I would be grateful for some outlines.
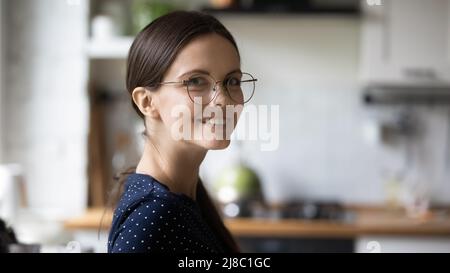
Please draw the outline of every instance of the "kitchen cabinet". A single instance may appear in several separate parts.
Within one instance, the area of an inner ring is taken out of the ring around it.
[[[247,253],[352,253],[354,250],[355,240],[352,238],[304,237],[287,238],[281,237],[235,237],[240,247],[242,252]]]
[[[431,253],[450,253],[450,237],[440,236],[433,237],[419,236],[396,236],[368,235],[366,236],[361,236],[356,238],[355,245],[355,252],[360,253]]]
[[[362,5],[364,14],[361,29],[361,78],[364,83],[413,83],[450,83],[450,0],[431,0],[427,1],[417,0],[383,0],[381,5]]]

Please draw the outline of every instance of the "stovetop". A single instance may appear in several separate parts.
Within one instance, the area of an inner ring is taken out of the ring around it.
[[[316,201],[312,202],[290,202],[274,207],[268,207],[253,209],[252,214],[253,217],[265,218],[284,219],[316,220],[324,220],[344,222],[351,222],[354,218],[354,214],[339,203],[337,202],[319,202]]]

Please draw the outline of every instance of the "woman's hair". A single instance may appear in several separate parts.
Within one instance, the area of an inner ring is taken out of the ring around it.
[[[130,49],[128,57],[126,87],[130,95],[136,87],[149,87],[151,90],[157,88],[162,81],[165,74],[182,48],[195,38],[207,34],[217,34],[228,40],[236,49],[239,54],[237,45],[231,33],[213,16],[198,12],[192,11],[177,11],[165,15],[158,18],[144,28],[136,37]],[[133,106],[139,115],[144,117],[137,107],[133,102]]]
[[[157,89],[165,74],[173,62],[178,53],[193,39],[202,35],[211,34],[215,33],[225,38],[238,50],[235,40],[228,30],[213,16],[198,12],[190,11],[176,11],[160,17],[152,22],[141,31],[136,37],[130,49],[127,64],[126,87],[130,95],[136,87],[146,87],[153,91]],[[239,248],[232,236],[225,226],[213,202],[209,196],[202,182],[199,181],[196,195],[199,206],[206,221],[218,238],[226,248],[225,252],[239,252]],[[145,118],[138,108],[131,99],[133,107],[140,116]],[[120,180],[125,180],[130,171],[130,169],[121,176]]]

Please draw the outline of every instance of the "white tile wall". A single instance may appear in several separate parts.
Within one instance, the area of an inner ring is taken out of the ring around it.
[[[7,12],[6,18],[9,35],[6,45],[6,55],[5,62],[8,68],[5,72],[5,85],[4,99],[2,108],[5,114],[4,125],[5,157],[8,161],[23,164],[27,181],[29,199],[31,207],[50,217],[69,217],[82,211],[86,204],[87,172],[87,159],[88,105],[87,88],[87,60],[84,49],[88,29],[87,24],[88,6],[86,0],[73,1],[51,0],[20,0],[7,2],[5,8]]]

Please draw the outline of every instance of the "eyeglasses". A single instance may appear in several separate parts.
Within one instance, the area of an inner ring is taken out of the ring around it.
[[[180,84],[184,85],[192,102],[197,103],[200,99],[202,105],[208,104],[215,99],[218,93],[217,85],[220,83],[228,95],[233,101],[239,104],[247,103],[253,96],[255,89],[255,82],[258,80],[248,73],[239,73],[239,74],[227,77],[227,78],[221,81],[216,81],[212,76],[205,74],[194,74],[185,80],[174,82],[172,81],[159,83],[159,85]]]

